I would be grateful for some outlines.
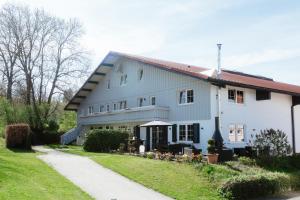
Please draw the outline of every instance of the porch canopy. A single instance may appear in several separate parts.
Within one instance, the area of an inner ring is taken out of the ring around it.
[[[146,127],[161,126],[172,126],[172,124],[162,121],[155,121],[157,120],[153,121],[140,125],[140,127]]]

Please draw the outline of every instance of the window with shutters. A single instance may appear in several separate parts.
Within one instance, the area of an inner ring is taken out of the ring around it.
[[[186,141],[186,136],[185,125],[180,125],[179,128],[179,140],[182,141]]]
[[[194,133],[193,125],[189,124],[190,125],[179,125],[179,141],[193,141]]]
[[[245,126],[242,124],[233,124],[229,125],[229,142],[244,142]]]

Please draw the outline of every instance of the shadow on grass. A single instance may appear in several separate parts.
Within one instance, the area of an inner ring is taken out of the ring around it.
[[[6,148],[9,150],[15,153],[35,153],[35,151],[31,149],[27,149],[17,148]]]

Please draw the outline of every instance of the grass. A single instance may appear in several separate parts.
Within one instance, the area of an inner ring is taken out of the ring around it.
[[[32,151],[9,150],[4,147],[4,140],[0,137],[0,200],[8,199],[19,200],[41,199],[42,200],[87,200],[92,198],[89,196],[76,186],[55,171],[36,157],[39,154]]]
[[[192,164],[171,162],[147,159],[133,156],[115,154],[95,153],[86,152],[79,146],[69,146],[53,145],[50,147],[59,149],[63,151],[89,157],[98,163],[122,175],[173,198],[180,199],[221,199],[218,193],[217,189],[233,177],[236,177],[242,175],[251,176],[259,174],[271,174],[274,172],[280,172],[288,175],[291,179],[291,185],[293,190],[300,190],[300,170],[298,169],[286,171],[280,168],[271,169],[258,166],[253,160],[251,163],[245,163],[241,161],[232,161],[217,165],[199,164]]]
[[[83,152],[82,147],[71,146],[67,146],[67,148],[63,148],[60,146],[51,146],[57,148],[57,147],[66,152],[87,156],[103,166],[108,168],[128,178],[171,197],[181,200],[185,199],[192,200],[197,199],[210,200],[216,200],[221,199],[218,194],[214,184],[198,170],[194,166],[184,163],[179,163],[154,160],[131,156],[125,155]]]

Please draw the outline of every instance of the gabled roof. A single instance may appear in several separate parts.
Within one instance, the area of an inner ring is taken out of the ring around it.
[[[109,52],[100,64],[66,106],[64,110],[77,110],[82,100],[88,96],[89,94],[111,69],[117,61],[121,58],[125,58],[130,59],[154,66],[155,67],[172,72],[178,73],[200,79],[210,82],[214,84],[222,86],[226,85],[230,85],[263,90],[293,95],[294,96],[300,96],[300,86],[277,82],[272,79],[260,76],[257,76],[223,69],[221,72],[220,79],[217,79],[215,71],[212,69],[196,66],[184,64],[168,61],[150,58],[134,55],[117,52]]]

